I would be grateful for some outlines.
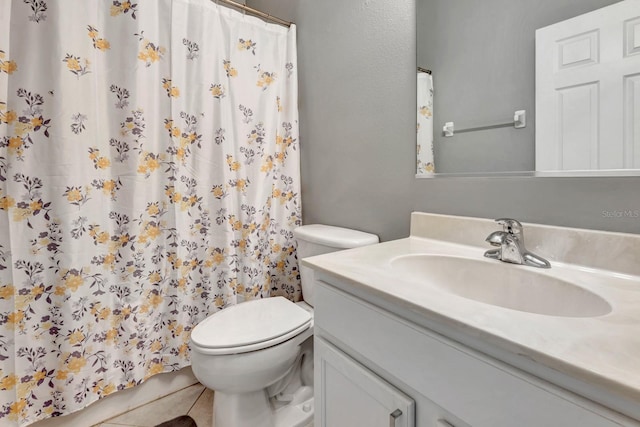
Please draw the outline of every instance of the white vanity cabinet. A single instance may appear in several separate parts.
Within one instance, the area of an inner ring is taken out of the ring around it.
[[[415,425],[422,427],[515,427],[595,427],[640,426],[637,422],[607,408],[473,350],[346,292],[330,284],[317,280],[315,291],[314,318],[315,326],[315,371],[316,427],[411,426],[413,406],[415,400]],[[394,419],[390,416],[397,408],[410,417]],[[323,275],[326,282],[332,279]]]
[[[317,338],[314,343],[315,365],[315,383],[319,385],[318,391],[322,394],[320,405],[316,405],[316,425],[339,427],[365,426],[370,427],[414,427],[414,401],[410,398],[349,357],[321,338]]]

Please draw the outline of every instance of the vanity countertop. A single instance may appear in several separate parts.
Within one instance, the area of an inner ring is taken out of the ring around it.
[[[487,304],[456,295],[429,284],[428,277],[423,281],[400,278],[391,265],[392,260],[400,256],[426,254],[484,259],[483,254],[488,247],[474,246],[426,237],[431,233],[420,233],[412,218],[412,236],[404,239],[307,258],[302,261],[303,265],[314,269],[320,280],[340,283],[343,290],[376,304],[384,303],[384,309],[442,334],[442,326],[448,331],[453,331],[456,339],[474,348],[473,342],[482,343],[482,351],[489,348],[508,354],[513,356],[508,363],[518,359],[541,366],[550,372],[564,375],[575,380],[582,385],[576,392],[583,395],[585,387],[597,396],[587,396],[634,418],[640,419],[640,275],[562,262],[567,257],[553,254],[549,248],[535,246],[553,261],[551,270],[536,269],[538,273],[573,282],[605,299],[613,307],[610,313],[596,317],[560,317],[524,312]],[[510,265],[510,268],[530,269],[534,267]],[[480,221],[486,226],[495,229],[491,222]],[[439,219],[434,214],[427,219]],[[469,343],[460,337],[470,337]],[[600,400],[601,393],[609,396]],[[487,231],[481,226],[480,234]]]

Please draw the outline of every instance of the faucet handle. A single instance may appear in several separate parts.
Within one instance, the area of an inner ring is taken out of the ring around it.
[[[522,235],[523,231],[523,227],[521,223],[515,219],[505,218],[501,218],[494,220],[499,224],[503,226],[503,231],[513,235]]]

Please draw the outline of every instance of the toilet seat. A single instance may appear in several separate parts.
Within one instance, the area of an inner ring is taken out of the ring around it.
[[[217,355],[236,354],[259,350],[279,344],[299,334],[310,327],[312,322],[312,317],[309,312],[283,297],[274,297],[249,301],[222,310],[211,315],[197,325],[191,333],[191,340],[192,344],[206,354]]]

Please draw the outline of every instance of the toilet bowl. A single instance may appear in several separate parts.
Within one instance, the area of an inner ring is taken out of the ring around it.
[[[312,309],[304,304],[294,304],[282,296],[245,302],[228,308],[210,316],[195,327],[191,334],[192,368],[195,376],[206,387],[215,390],[214,407],[215,426],[220,427],[275,427],[306,426],[314,416],[308,401],[299,402],[299,409],[293,405],[280,407],[280,414],[276,413],[270,400],[282,392],[287,384],[274,388],[277,383],[297,368],[296,362],[301,354],[302,344],[313,335]],[[282,417],[294,422],[287,425],[277,421]],[[306,400],[312,399],[311,384],[307,385],[309,392]]]
[[[301,275],[304,301],[294,303],[282,297],[275,297],[250,301],[226,308],[209,316],[195,327],[191,334],[191,358],[194,375],[206,387],[214,390],[214,426],[219,427],[306,427],[312,424],[313,418],[313,273],[302,268]],[[306,225],[293,231],[298,245],[298,259],[343,249],[378,243],[378,236],[353,230],[321,225]]]

